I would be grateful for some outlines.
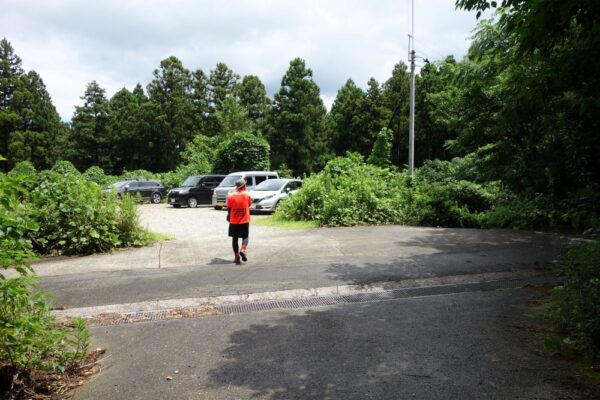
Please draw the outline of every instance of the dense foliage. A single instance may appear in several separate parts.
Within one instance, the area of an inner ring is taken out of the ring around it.
[[[34,258],[33,248],[28,237],[37,231],[38,225],[31,219],[22,203],[27,194],[22,183],[25,178],[21,175],[17,177],[4,176],[0,177],[0,271],[14,269],[19,273],[20,277],[8,279],[0,272],[0,352],[0,397],[9,398],[20,392],[16,387],[24,380],[31,379],[33,371],[39,370],[56,375],[60,375],[81,361],[86,356],[89,345],[89,334],[82,320],[76,320],[69,326],[58,323],[51,314],[52,304],[48,294],[41,292],[37,286],[35,276],[28,274],[32,271],[27,261]]]
[[[23,206],[21,200],[26,194],[26,190],[22,183],[26,178],[23,177],[0,176],[0,279],[5,279],[1,271],[12,268],[23,275],[29,272],[30,268],[27,260],[34,256],[31,243],[26,236],[37,229],[35,222],[28,218]]]
[[[426,171],[414,178],[388,169],[365,163],[359,154],[351,153],[346,157],[339,157],[329,162],[321,172],[305,179],[302,190],[282,205],[279,212],[282,217],[295,220],[316,220],[320,225],[335,226],[347,226],[363,224],[400,224],[440,226],[479,227],[487,212],[491,211],[500,197],[498,188],[492,184],[484,186],[463,180],[433,180]]]
[[[232,171],[270,170],[270,163],[269,159],[270,153],[270,148],[268,142],[264,139],[245,132],[240,132],[235,134],[232,138],[222,143],[217,150],[213,167],[214,171],[220,173],[228,173]]]
[[[102,195],[100,185],[85,179],[80,173],[66,172],[61,173],[51,170],[40,173],[36,186],[32,191],[29,206],[31,216],[40,227],[32,234],[36,250],[41,253],[64,254],[87,254],[95,252],[107,251],[116,247],[142,245],[149,241],[148,233],[139,226],[135,209],[135,200],[129,196],[117,197]]]
[[[600,262],[600,241],[596,240],[585,244],[572,246],[569,250],[568,255],[561,265],[561,270],[565,279],[563,286],[554,289],[553,315],[566,335],[559,340],[559,345],[572,347],[592,361],[598,362],[600,358]]]

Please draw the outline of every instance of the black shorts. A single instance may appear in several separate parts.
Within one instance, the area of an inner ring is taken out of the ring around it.
[[[246,224],[229,224],[229,236],[232,237],[238,237],[247,238],[249,235],[249,223],[244,223]]]

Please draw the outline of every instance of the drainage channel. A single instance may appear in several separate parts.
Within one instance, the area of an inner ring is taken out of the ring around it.
[[[362,303],[442,295],[446,295],[470,292],[489,291],[556,285],[560,283],[560,279],[553,277],[532,277],[532,278],[484,282],[478,283],[451,284],[436,286],[406,288],[354,294],[333,296],[318,296],[276,300],[215,305],[164,310],[125,313],[121,314],[115,313],[103,314],[86,318],[90,325],[102,326],[186,318],[210,315],[229,315],[264,311],[311,308],[326,306]]]

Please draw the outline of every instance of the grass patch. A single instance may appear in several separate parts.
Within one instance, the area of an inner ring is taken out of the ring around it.
[[[278,228],[287,229],[308,229],[320,227],[317,221],[294,221],[286,220],[277,214],[274,214],[269,216],[262,216],[258,218],[252,218],[252,224],[260,226],[274,227]]]
[[[173,240],[176,238],[173,234],[158,232],[147,231],[148,239],[149,244],[160,241],[166,241]]]

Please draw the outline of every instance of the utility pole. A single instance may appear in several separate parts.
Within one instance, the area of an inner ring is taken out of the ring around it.
[[[414,127],[415,105],[415,52],[413,48],[409,53],[410,59],[410,85],[409,114],[409,163],[408,172],[411,177],[414,172]]]
[[[411,32],[409,35],[409,49],[410,71],[410,85],[409,100],[410,104],[409,109],[409,160],[408,172],[411,177],[414,173],[414,122],[415,100],[415,62],[414,37],[414,0],[412,0],[411,5],[412,16],[411,27]]]

